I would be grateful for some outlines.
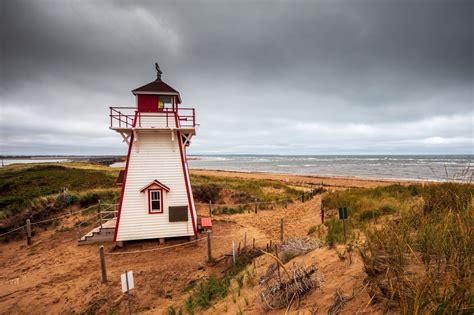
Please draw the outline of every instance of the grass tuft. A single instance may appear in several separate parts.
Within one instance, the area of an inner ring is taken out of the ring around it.
[[[472,256],[474,249],[474,219],[472,203],[472,194],[474,190],[472,185],[450,183],[434,185],[416,191],[423,199],[422,205],[400,213],[396,219],[387,222],[380,228],[367,228],[367,246],[360,251],[364,262],[365,271],[368,277],[369,288],[376,301],[383,302],[386,311],[394,307],[402,313],[467,313],[474,299],[472,288]]]

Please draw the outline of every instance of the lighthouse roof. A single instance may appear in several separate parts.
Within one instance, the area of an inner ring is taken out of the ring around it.
[[[162,73],[157,63],[155,64],[157,72],[157,79],[147,84],[132,90],[133,95],[142,94],[165,95],[174,95],[178,96],[179,103],[181,103],[180,93],[166,83],[162,81],[161,76]]]

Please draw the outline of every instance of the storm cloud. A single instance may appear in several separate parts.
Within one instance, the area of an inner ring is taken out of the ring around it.
[[[131,90],[155,79],[154,62],[158,61],[163,71],[163,80],[181,92],[184,107],[196,107],[199,128],[189,153],[343,154],[348,153],[474,153],[474,5],[472,1],[367,1],[243,1],[239,2],[205,1],[23,1],[1,1],[1,154],[124,154],[126,149],[119,136],[108,129],[108,107],[135,105]]]

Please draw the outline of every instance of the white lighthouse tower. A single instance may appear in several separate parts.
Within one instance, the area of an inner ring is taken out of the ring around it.
[[[161,80],[161,69],[156,63],[157,79],[132,91],[136,98],[136,107],[110,107],[110,128],[120,134],[129,147],[123,178],[122,189],[115,229],[114,241],[122,241],[159,238],[161,242],[166,238],[188,236],[193,238],[197,236],[196,215],[186,157],[186,149],[195,133],[195,108],[180,108],[181,100],[180,93]]]

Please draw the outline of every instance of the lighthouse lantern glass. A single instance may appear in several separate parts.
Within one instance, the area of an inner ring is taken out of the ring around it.
[[[166,108],[172,108],[172,98],[171,96],[167,96],[162,95],[158,96],[158,109],[161,110],[165,109]]]

